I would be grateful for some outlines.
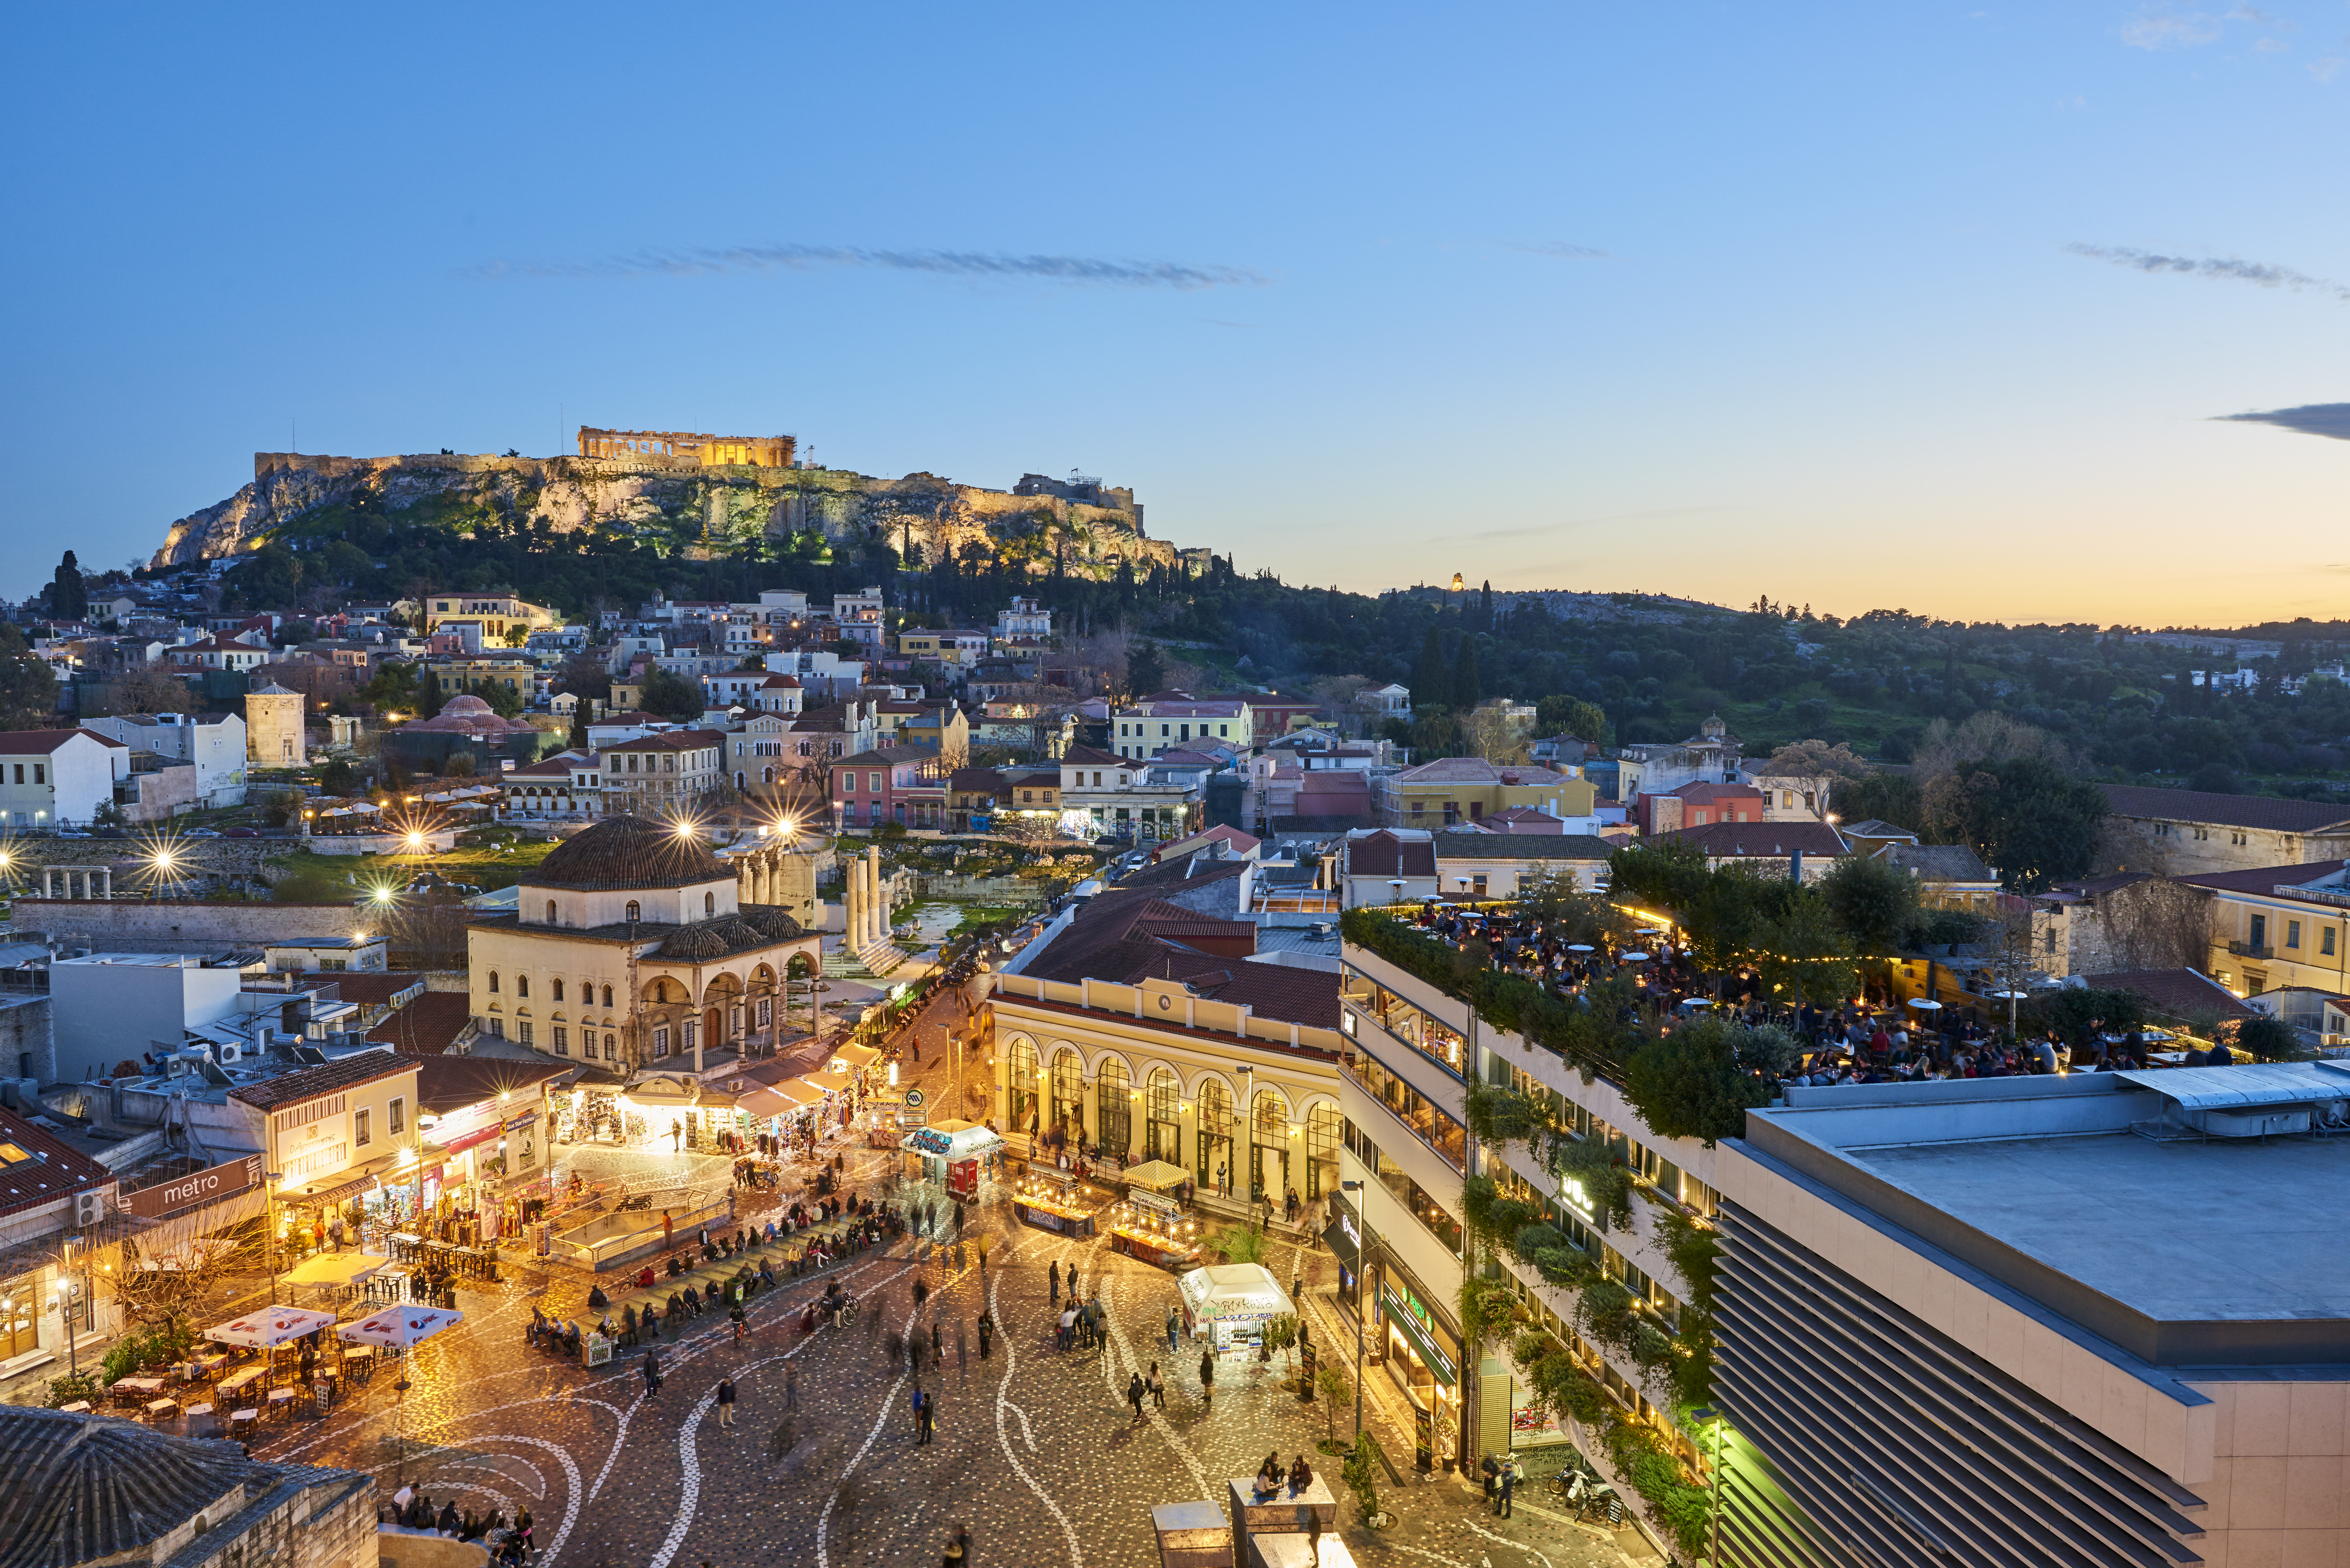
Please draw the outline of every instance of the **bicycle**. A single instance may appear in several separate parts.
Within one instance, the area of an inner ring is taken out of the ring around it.
[[[852,1327],[858,1320],[859,1310],[856,1298],[849,1298],[844,1301],[835,1316],[835,1326],[843,1329]]]

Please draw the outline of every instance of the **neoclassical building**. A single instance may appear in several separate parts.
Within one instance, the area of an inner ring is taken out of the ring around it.
[[[1261,1195],[1279,1203],[1291,1189],[1306,1201],[1333,1193],[1342,1138],[1338,1088],[1347,1043],[1340,1032],[1336,972],[1258,959],[1253,921],[1210,912],[1230,903],[1241,882],[1235,863],[1203,863],[1145,872],[1146,885],[1101,896],[1014,973],[993,975],[983,1022],[993,1047],[992,1119],[1024,1156],[1060,1128],[1071,1143],[1183,1165],[1208,1196],[1228,1189],[1235,1204]]]
[[[791,1033],[785,983],[821,973],[820,940],[785,906],[743,896],[746,890],[773,897],[785,891],[787,878],[775,854],[745,855],[731,867],[713,857],[698,837],[633,815],[608,817],[556,848],[520,884],[516,914],[476,918],[468,924],[471,1010],[483,1033],[516,1042],[552,1058],[588,1062],[615,1074],[708,1072],[772,1053],[780,1033]]]

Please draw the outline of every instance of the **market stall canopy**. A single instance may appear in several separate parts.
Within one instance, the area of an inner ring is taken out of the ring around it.
[[[1003,1147],[1006,1140],[983,1124],[951,1119],[912,1130],[900,1140],[899,1148],[954,1161],[973,1158]]]
[[[413,1305],[389,1307],[355,1322],[342,1325],[338,1332],[341,1339],[374,1348],[403,1350],[463,1321],[463,1312]]]
[[[203,1337],[213,1342],[256,1348],[270,1348],[335,1324],[335,1314],[275,1304],[205,1331]]]
[[[390,1259],[354,1252],[335,1252],[315,1257],[280,1277],[286,1284],[307,1286],[347,1286],[370,1277],[390,1263]]]
[[[688,1107],[712,1098],[723,1100],[728,1097],[705,1089],[693,1080],[658,1075],[627,1090],[627,1099],[639,1106]]]
[[[1154,1191],[1163,1191],[1178,1186],[1190,1178],[1190,1172],[1183,1168],[1167,1161],[1153,1159],[1130,1168],[1123,1173],[1123,1179],[1130,1187],[1139,1187]]]
[[[852,1073],[879,1064],[881,1060],[881,1053],[875,1048],[848,1043],[839,1047],[832,1054],[833,1071]]]
[[[1181,1276],[1178,1289],[1193,1318],[1203,1321],[1266,1318],[1295,1314],[1296,1308],[1268,1269],[1259,1264],[1243,1263],[1201,1267]]]
[[[762,1085],[748,1090],[736,1099],[737,1108],[754,1118],[763,1118],[790,1114],[800,1108],[800,1102],[768,1086]]]

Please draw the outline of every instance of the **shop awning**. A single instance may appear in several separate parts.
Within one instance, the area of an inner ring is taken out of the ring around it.
[[[798,1085],[815,1093],[819,1101],[846,1091],[847,1082],[828,1083],[812,1076],[806,1076],[795,1081]]]
[[[302,1187],[285,1189],[279,1195],[280,1202],[306,1206],[338,1201],[363,1191],[371,1190],[392,1172],[401,1158],[396,1152],[322,1178]]]
[[[789,1114],[799,1108],[799,1103],[763,1085],[747,1091],[737,1098],[736,1108],[755,1118],[764,1118]]]
[[[1359,1250],[1340,1221],[1335,1220],[1322,1234],[1323,1239],[1343,1267],[1351,1272],[1359,1271]]]
[[[486,1126],[449,1140],[442,1147],[445,1154],[454,1156],[488,1140],[501,1136],[504,1130],[503,1124],[494,1121]]]
[[[389,1258],[353,1252],[333,1252],[315,1257],[280,1276],[282,1283],[305,1286],[347,1286],[369,1277],[389,1264]]]
[[[851,1073],[877,1064],[881,1059],[881,1053],[874,1048],[847,1043],[837,1048],[833,1054],[834,1061],[847,1064],[847,1070]]]

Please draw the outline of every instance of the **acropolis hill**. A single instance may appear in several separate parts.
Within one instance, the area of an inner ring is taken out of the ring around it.
[[[1206,565],[1207,551],[1186,551],[1147,536],[1134,493],[1078,476],[1058,481],[1031,472],[1007,492],[963,484],[922,472],[890,480],[802,464],[793,437],[581,429],[577,453],[549,458],[442,453],[366,458],[256,452],[254,480],[233,497],[172,523],[154,566],[248,553],[321,507],[359,504],[463,528],[468,517],[492,514],[567,531],[588,528],[655,538],[684,554],[723,554],[763,536],[819,533],[829,540],[861,540],[879,533],[892,545],[918,547],[927,560],[951,544],[960,553],[979,545],[996,556],[1047,571],[1057,555],[1066,571],[1107,576],[1122,562]]]

